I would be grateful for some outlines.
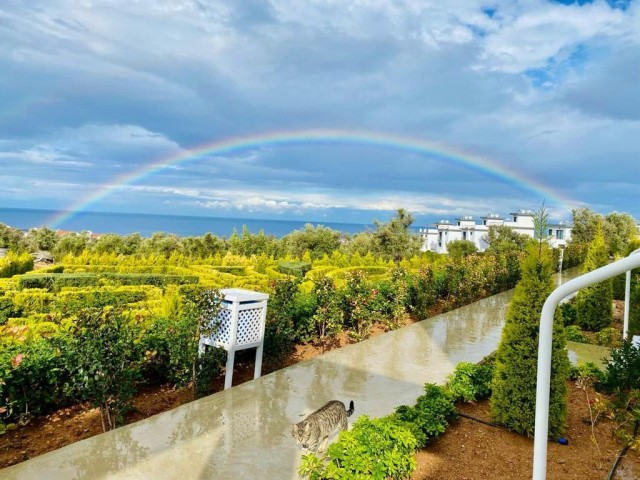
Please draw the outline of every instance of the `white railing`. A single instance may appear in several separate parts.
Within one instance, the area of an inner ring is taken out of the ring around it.
[[[553,324],[555,310],[562,299],[584,288],[611,278],[626,272],[629,282],[631,270],[640,267],[640,255],[634,255],[638,250],[629,256],[569,281],[555,289],[547,299],[542,310],[540,324],[538,357],[535,425],[533,470],[533,480],[542,480],[546,479],[549,403]],[[625,312],[629,303],[629,289],[627,286],[625,302]]]
[[[631,275],[631,270],[626,271],[625,294],[624,314],[623,333],[623,339],[628,341],[629,308],[630,310],[630,297]],[[640,253],[640,249],[637,249],[631,253],[630,256],[636,254]]]

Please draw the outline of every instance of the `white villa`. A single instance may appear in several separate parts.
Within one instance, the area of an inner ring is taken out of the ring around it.
[[[473,242],[479,251],[484,251],[489,245],[486,240],[486,236],[491,225],[506,226],[518,233],[534,237],[534,224],[533,220],[535,213],[531,210],[520,210],[510,214],[513,220],[507,220],[497,214],[489,214],[480,218],[481,222],[477,223],[473,216],[464,216],[457,218],[455,223],[445,219],[435,223],[435,228],[420,228],[419,233],[422,240],[422,250],[440,253],[447,253],[447,244],[456,240],[467,240]],[[547,241],[555,248],[559,247],[563,248],[571,238],[571,225],[563,221],[548,224]]]

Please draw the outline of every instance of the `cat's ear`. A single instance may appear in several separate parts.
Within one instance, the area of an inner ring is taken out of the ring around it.
[[[309,433],[310,429],[310,423],[306,423],[304,426],[304,433]]]

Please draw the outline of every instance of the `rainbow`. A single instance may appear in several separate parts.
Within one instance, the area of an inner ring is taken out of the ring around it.
[[[538,195],[550,205],[563,207],[573,203],[570,199],[532,179],[526,178],[517,172],[480,156],[441,143],[405,136],[372,131],[329,129],[304,129],[302,130],[283,131],[232,137],[207,143],[155,161],[118,177],[94,191],[89,195],[49,218],[46,224],[55,228],[96,204],[125,185],[133,183],[169,167],[210,156],[227,154],[250,149],[308,144],[339,145],[359,145],[406,151],[447,160],[477,171]]]

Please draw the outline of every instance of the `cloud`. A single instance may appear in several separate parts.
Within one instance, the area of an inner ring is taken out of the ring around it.
[[[425,216],[495,211],[508,204],[512,208],[535,208],[543,192],[492,176],[449,159],[407,150],[332,144],[262,146],[213,156],[201,156],[156,171],[153,166],[224,138],[307,128],[357,129],[406,135],[487,158],[499,169],[516,171],[521,178],[572,199],[567,205],[585,203],[640,214],[630,188],[613,189],[633,170],[640,147],[639,100],[637,93],[640,37],[640,4],[632,2],[615,9],[609,1],[561,3],[538,0],[478,2],[336,0],[329,2],[289,0],[226,2],[211,0],[115,1],[100,3],[85,1],[7,0],[0,5],[0,159],[4,176],[0,205],[11,205],[31,181],[51,181],[29,205],[64,208],[126,178],[151,172],[115,194],[106,193],[92,207],[103,210],[154,210],[160,205],[174,213],[246,212],[345,217],[352,211],[370,216],[402,206]]]

